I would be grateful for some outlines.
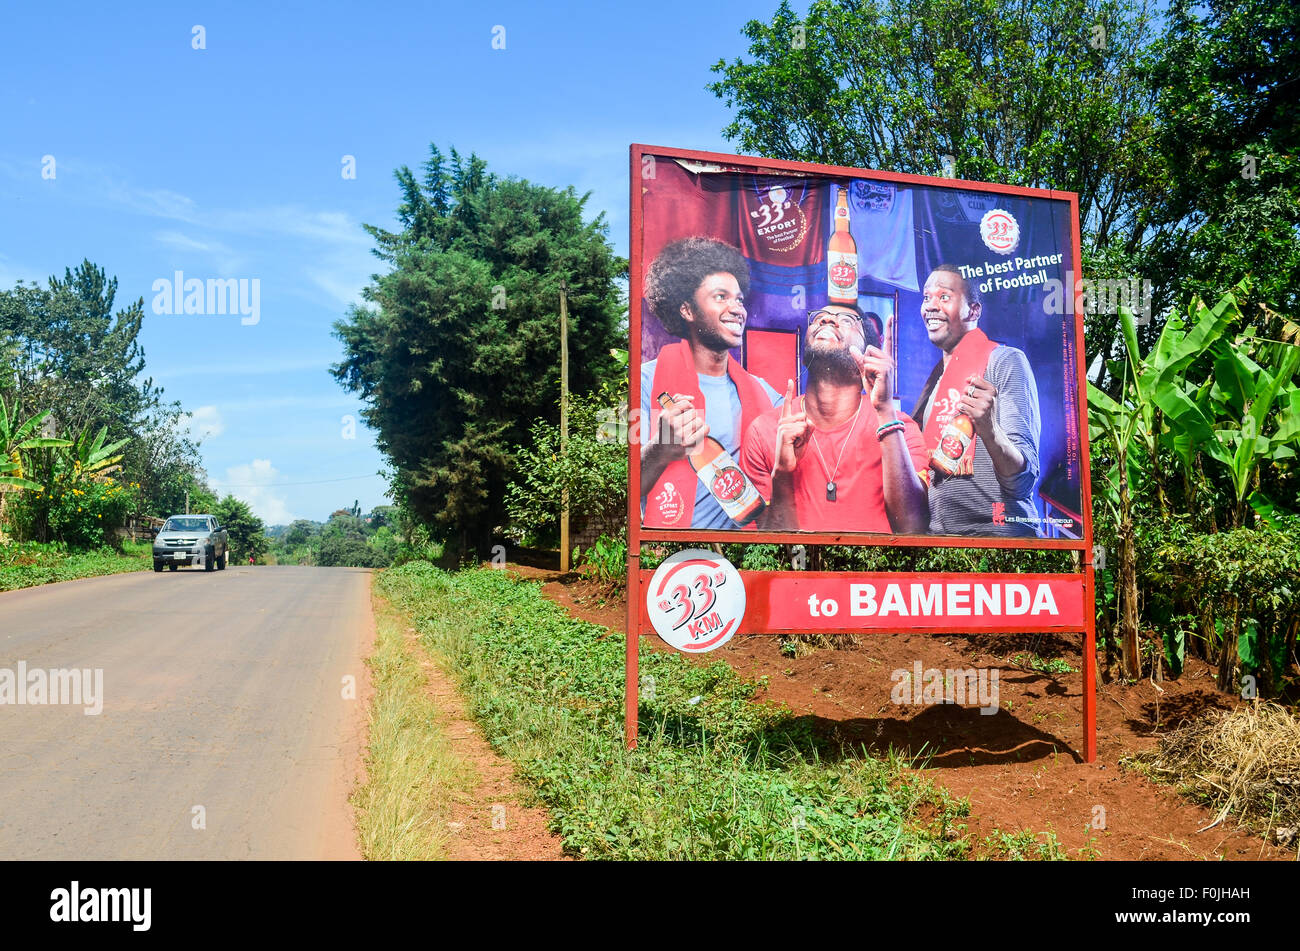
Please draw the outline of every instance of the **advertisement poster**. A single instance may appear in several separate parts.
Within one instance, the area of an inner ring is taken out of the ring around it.
[[[634,152],[634,273],[640,277],[632,372],[640,400],[640,509],[643,530],[716,531],[931,536],[1024,540],[1085,538],[1078,359],[1081,329],[1074,311],[1074,204],[1061,193],[895,176],[783,164],[782,169]]]

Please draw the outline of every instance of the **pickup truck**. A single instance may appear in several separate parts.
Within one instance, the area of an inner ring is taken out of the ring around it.
[[[227,532],[221,528],[216,517],[209,514],[172,516],[168,518],[153,540],[152,551],[154,572],[162,572],[164,566],[173,571],[184,565],[202,566],[205,571],[226,569],[229,554]]]

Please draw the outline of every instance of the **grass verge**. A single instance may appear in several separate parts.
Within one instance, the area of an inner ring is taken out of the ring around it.
[[[910,764],[896,758],[882,760],[831,745],[813,733],[810,719],[753,699],[764,684],[745,681],[722,661],[705,667],[688,664],[681,655],[641,650],[641,731],[637,750],[627,752],[622,743],[623,637],[571,617],[541,595],[539,587],[490,569],[449,574],[423,562],[413,562],[378,575],[376,588],[411,618],[425,646],[459,678],[473,714],[496,750],[514,762],[521,779],[550,811],[566,851],[595,859],[938,859],[967,857],[971,846],[962,823],[969,805],[905,770]]]
[[[407,621],[380,598],[373,598],[377,631],[375,650],[367,662],[372,674],[374,692],[370,709],[365,783],[352,794],[351,801],[357,812],[358,836],[363,857],[369,860],[428,860],[445,858],[448,835],[446,823],[454,797],[465,794],[472,774],[454,752],[428,695],[421,648],[408,634]]]
[[[124,541],[122,552],[106,546],[98,550],[72,551],[59,544],[22,543],[0,546],[0,592],[83,578],[152,569],[151,541],[136,542]]]

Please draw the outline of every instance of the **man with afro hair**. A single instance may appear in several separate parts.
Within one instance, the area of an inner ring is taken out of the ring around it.
[[[641,502],[645,527],[739,529],[695,473],[686,458],[711,435],[737,460],[742,436],[756,417],[784,401],[778,392],[730,358],[729,351],[741,346],[748,315],[744,301],[749,288],[749,266],[737,248],[720,241],[703,237],[690,237],[667,244],[651,264],[645,279],[645,299],[664,330],[681,340],[663,347],[655,359],[641,366],[641,412],[645,434],[641,450]],[[671,407],[660,407],[658,395],[666,392],[672,399]]]

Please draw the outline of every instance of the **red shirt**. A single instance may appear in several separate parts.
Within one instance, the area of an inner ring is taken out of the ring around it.
[[[801,531],[893,533],[884,504],[881,443],[875,432],[880,423],[875,407],[864,397],[855,427],[852,418],[834,429],[823,431],[815,428],[793,476],[796,526]],[[781,412],[779,406],[761,415],[752,423],[743,440],[740,464],[765,500],[770,500],[776,447],[776,431]],[[929,456],[919,427],[908,415],[898,412],[914,470],[925,472]],[[833,470],[837,501],[828,501],[826,486]],[[901,439],[899,433],[888,434],[885,440]]]

